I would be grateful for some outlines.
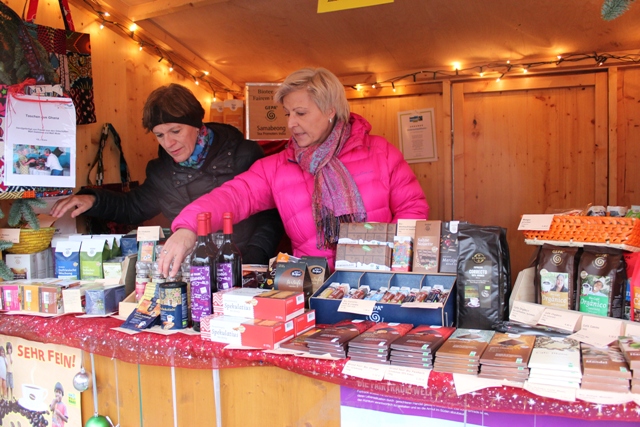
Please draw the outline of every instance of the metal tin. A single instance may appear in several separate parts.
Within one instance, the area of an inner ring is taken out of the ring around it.
[[[159,298],[161,302],[161,324],[163,329],[183,329],[187,328],[188,322],[188,309],[187,286],[186,282],[166,282],[159,285]]]

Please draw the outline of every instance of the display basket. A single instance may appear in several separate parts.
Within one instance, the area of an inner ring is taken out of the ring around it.
[[[14,254],[29,254],[39,252],[50,246],[55,231],[55,227],[48,227],[46,228],[40,228],[39,230],[24,228],[20,229],[20,239],[19,243],[15,243],[11,248],[6,249],[6,252]]]
[[[575,243],[621,245],[640,247],[640,222],[639,218],[615,217],[581,216],[555,215],[553,219],[549,230],[545,231],[524,230],[525,239],[536,241],[558,241]]]

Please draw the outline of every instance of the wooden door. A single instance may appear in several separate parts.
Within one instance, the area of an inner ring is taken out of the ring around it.
[[[522,214],[544,213],[567,208],[583,208],[589,203],[606,206],[608,201],[607,74],[591,72],[581,74],[514,78],[498,82],[485,80],[453,84],[453,127],[454,131],[453,190],[453,215],[455,220],[463,220],[481,225],[497,225],[507,229],[513,280],[527,264],[534,250],[526,245],[522,233],[517,228]]]

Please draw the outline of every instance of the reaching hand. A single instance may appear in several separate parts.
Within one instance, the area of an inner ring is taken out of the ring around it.
[[[166,241],[159,259],[157,260],[159,269],[165,277],[175,277],[180,270],[181,264],[184,260],[192,251],[195,245],[196,239],[196,235],[193,231],[186,229],[179,229]]]
[[[71,213],[71,217],[74,218],[90,209],[95,203],[96,197],[92,195],[74,195],[69,197],[58,200],[54,205],[50,213],[52,216],[60,218],[70,209],[74,209]]]

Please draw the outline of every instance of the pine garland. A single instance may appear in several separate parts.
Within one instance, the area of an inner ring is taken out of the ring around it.
[[[609,21],[619,17],[629,9],[634,0],[605,0],[602,7],[601,11],[601,15],[604,20]]]

